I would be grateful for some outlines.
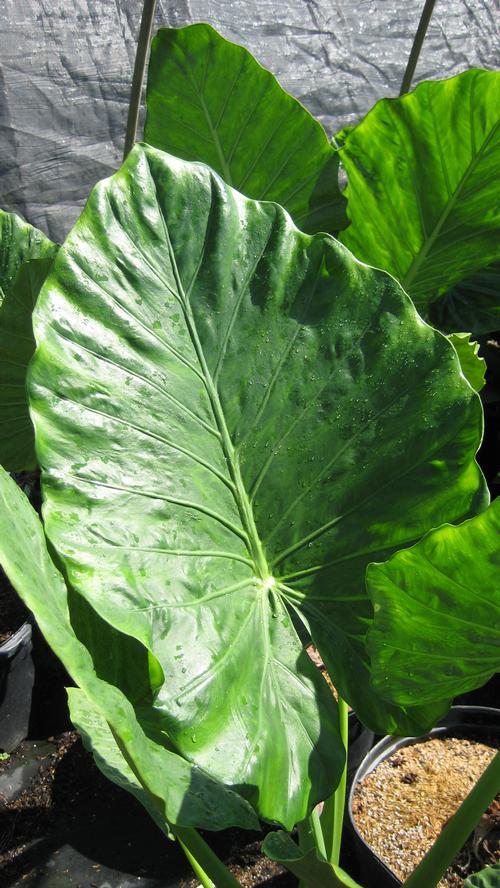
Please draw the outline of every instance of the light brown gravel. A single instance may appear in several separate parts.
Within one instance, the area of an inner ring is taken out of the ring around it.
[[[450,817],[454,813],[496,753],[496,749],[479,742],[465,739],[447,738],[431,740],[402,748],[381,764],[357,786],[353,802],[353,815],[358,829],[367,843],[402,881],[408,876],[431,846]],[[491,841],[486,852],[479,838],[479,831],[490,828],[490,822],[494,817],[495,801],[486,818],[439,884],[439,888],[460,888],[466,875],[475,872],[488,863],[500,862],[499,840]]]

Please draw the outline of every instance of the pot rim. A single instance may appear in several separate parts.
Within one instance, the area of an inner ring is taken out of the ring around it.
[[[27,619],[20,627],[7,638],[4,642],[0,643],[0,658],[6,657],[5,658],[10,659],[17,651],[17,649],[30,640],[32,636],[32,625]]]

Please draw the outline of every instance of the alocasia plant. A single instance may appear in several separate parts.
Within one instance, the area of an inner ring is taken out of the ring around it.
[[[437,684],[432,697],[393,697],[386,686],[370,687],[372,671],[367,640],[374,612],[364,581],[368,563],[385,559],[445,522],[457,523],[486,509],[488,494],[474,458],[482,433],[481,403],[459,370],[479,389],[481,369],[466,338],[455,339],[455,347],[422,321],[396,280],[363,264],[327,234],[304,235],[279,205],[245,198],[275,198],[310,232],[344,225],[337,179],[338,155],[317,123],[242,49],[226,42],[208,26],[162,31],[153,47],[145,138],[185,158],[208,162],[225,177],[146,145],[136,146],[120,171],[95,189],[82,216],[59,252],[36,308],[37,352],[30,371],[29,396],[43,478],[45,528],[3,470],[0,561],[80,688],[70,691],[71,714],[103,771],[139,798],[162,828],[183,843],[204,885],[235,885],[191,827],[255,826],[256,814],[290,828],[311,814],[310,826],[301,825],[301,850],[281,833],[268,837],[269,854],[320,885],[355,885],[338,867],[338,850],[342,794],[327,802],[321,825],[313,806],[343,784],[346,699],[375,731],[422,732],[448,707],[454,683]],[[479,226],[474,200],[468,214],[456,196],[452,204],[473,240],[452,273],[432,278],[434,296],[494,259],[490,226]],[[295,621],[304,622],[340,691],[341,733],[335,700],[304,651]],[[468,177],[496,169],[498,155],[493,135]],[[9,318],[28,327],[17,384],[23,392],[24,367],[33,345],[28,312]],[[364,124],[342,136],[346,158]],[[432,257],[437,235],[418,261],[420,271]],[[51,561],[43,532],[62,572]],[[353,223],[343,237],[356,239]],[[369,232],[359,247],[370,249]],[[472,72],[484,84],[487,72]]]

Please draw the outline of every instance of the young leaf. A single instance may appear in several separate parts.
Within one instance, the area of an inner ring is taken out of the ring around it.
[[[247,793],[264,817],[293,826],[334,789],[343,763],[335,704],[327,686],[303,650],[288,611],[294,606],[304,615],[340,690],[366,721],[383,727],[429,724],[435,712],[392,709],[366,693],[368,662],[364,641],[372,610],[364,585],[366,564],[420,538],[432,526],[473,514],[485,504],[485,485],[473,457],[481,438],[481,405],[461,374],[456,353],[446,339],[420,320],[411,302],[392,278],[360,264],[330,236],[301,234],[279,205],[246,199],[203,165],[185,163],[147,146],[136,146],[119,172],[94,190],[83,214],[61,250],[37,305],[35,333],[39,345],[31,368],[30,395],[44,480],[46,530],[74,585],[108,623],[141,641],[159,662],[166,678],[154,706],[177,750],[225,782]]]
[[[183,159],[205,162],[219,173],[227,183],[252,198],[276,201],[287,209],[301,229],[310,232],[322,231],[335,232],[346,225],[345,202],[338,185],[338,153],[329,143],[323,128],[298,101],[284,91],[271,73],[262,67],[245,48],[227,41],[207,24],[195,24],[179,29],[161,29],[153,40],[148,78],[145,141]]]
[[[47,640],[89,700],[89,704],[106,720],[123,755],[148,797],[148,810],[156,806],[160,818],[173,824],[219,829],[238,824],[244,828],[257,828],[258,822],[254,813],[246,802],[174,753],[149,739],[140,726],[131,703],[119,689],[96,675],[91,654],[76,636],[70,619],[65,581],[50,558],[40,520],[24,494],[0,466],[0,563],[11,582],[28,607],[35,613],[37,621]],[[101,756],[104,752],[102,736],[93,732],[88,718],[84,725]],[[108,768],[117,767],[116,751],[108,752]],[[101,722],[96,725],[101,732]],[[125,778],[130,776],[125,768]],[[125,785],[120,776],[120,785]]]
[[[456,350],[459,358],[462,371],[464,375],[474,390],[478,392],[484,387],[485,383],[486,362],[483,358],[479,356],[479,343],[470,340],[471,333],[453,333],[447,337]]]
[[[469,877],[465,879],[463,888],[500,888],[500,863],[492,866],[489,866]]]
[[[360,259],[394,274],[422,312],[460,281],[500,258],[500,212],[497,196],[497,184],[500,174],[500,72],[471,70],[447,80],[421,83],[413,92],[400,98],[381,100],[348,136],[341,157],[348,179],[346,194],[351,225],[341,236],[342,240]],[[461,324],[455,330],[471,329]]]
[[[262,851],[271,859],[283,865],[298,878],[304,881],[307,886],[321,886],[321,888],[361,888],[361,886],[339,867],[331,864],[324,859],[320,857],[315,847],[303,852],[286,832],[279,831],[268,833],[262,845]]]
[[[0,210],[0,449],[0,464],[12,472],[29,470],[36,467],[33,430],[29,414],[25,387],[26,369],[35,347],[32,329],[32,309],[56,251],[57,247],[40,232],[16,216]]]
[[[414,547],[400,552],[383,564],[371,564],[367,571],[367,587],[375,608],[374,624],[369,633],[369,644],[372,657],[373,683],[384,696],[405,706],[415,701],[433,703],[445,691],[451,698],[481,685],[500,669],[500,561],[498,545],[500,526],[500,498],[480,515],[456,527],[446,525],[430,533]]]

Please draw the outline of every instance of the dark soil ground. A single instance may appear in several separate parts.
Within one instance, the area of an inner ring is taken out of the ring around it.
[[[51,740],[50,745],[41,744],[36,770],[25,791],[17,794],[7,776],[38,754],[31,743],[23,744],[10,759],[0,763],[0,865],[2,886],[33,886],[91,888],[127,885],[190,888],[197,883],[179,846],[162,835],[137,801],[127,793],[109,782],[97,769],[92,758],[84,749],[76,731],[68,731]],[[221,834],[204,834],[212,848],[222,857],[244,886],[264,886],[268,888],[291,888],[297,882],[258,852],[263,834],[229,830]],[[65,873],[65,860],[72,866]],[[123,882],[124,872],[131,878]]]

